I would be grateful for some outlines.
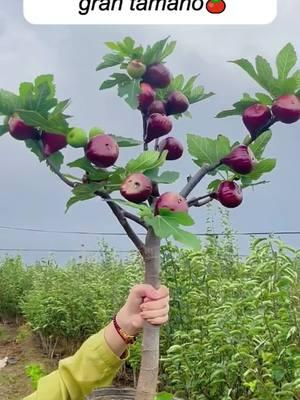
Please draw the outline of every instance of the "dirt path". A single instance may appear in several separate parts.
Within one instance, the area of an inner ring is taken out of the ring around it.
[[[43,355],[38,343],[34,338],[26,326],[18,327],[11,325],[6,325],[0,324],[0,360],[7,356],[11,363],[1,370],[0,371],[0,400],[20,400],[32,392],[31,381],[26,375],[25,370],[26,365],[39,364],[47,374],[55,368],[55,364]]]

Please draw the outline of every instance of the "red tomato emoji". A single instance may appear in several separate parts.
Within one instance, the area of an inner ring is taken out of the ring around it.
[[[226,8],[226,3],[223,1],[225,0],[209,0],[206,5],[206,7],[209,13],[215,14],[219,14],[223,13]]]

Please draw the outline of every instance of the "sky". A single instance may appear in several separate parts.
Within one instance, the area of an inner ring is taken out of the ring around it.
[[[233,141],[243,138],[246,132],[240,118],[214,119],[219,111],[229,108],[245,91],[253,95],[259,88],[241,69],[225,61],[246,57],[252,59],[259,53],[273,62],[277,53],[290,40],[299,52],[300,46],[300,35],[296,35],[300,5],[298,0],[280,1],[278,17],[271,25],[259,26],[40,26],[30,25],[23,17],[21,0],[11,0],[0,7],[0,88],[17,92],[20,81],[33,81],[37,75],[50,73],[55,75],[58,98],[72,98],[70,113],[74,115],[73,125],[88,129],[94,126],[101,126],[109,133],[139,138],[141,133],[140,114],[133,112],[114,90],[99,92],[99,84],[108,77],[109,71],[96,72],[96,68],[106,51],[104,43],[130,36],[143,45],[159,40],[169,35],[178,42],[176,50],[168,60],[168,66],[174,74],[183,73],[186,77],[199,73],[199,83],[217,95],[205,101],[191,107],[193,119],[183,119],[175,123],[174,135],[183,141],[187,132],[213,138],[220,133],[227,135]],[[121,232],[121,228],[104,204],[97,199],[76,205],[65,215],[65,206],[71,191],[26,149],[23,143],[15,141],[7,134],[0,139],[0,226],[36,228],[47,230],[105,232]],[[278,124],[273,128],[273,138],[265,155],[277,159],[277,169],[266,177],[270,183],[245,192],[242,206],[229,212],[233,229],[238,232],[300,231],[299,204],[300,190],[298,169],[300,142],[300,123],[291,126]],[[38,233],[0,229],[0,248],[81,249],[97,249],[101,236],[87,236]],[[187,153],[182,160],[167,167],[181,172],[182,180],[172,186],[171,191],[180,190],[187,175],[197,170]],[[191,210],[196,223],[194,232],[205,232],[207,213],[205,208]],[[132,245],[126,237],[106,237],[107,241],[118,251],[131,249]],[[49,256],[48,252],[23,253],[26,263]],[[65,149],[66,163],[81,156],[81,150]],[[299,249],[300,236],[284,236],[284,241]],[[241,254],[248,254],[248,239],[242,237],[239,242]],[[134,155],[134,151],[122,150],[120,165]],[[60,263],[77,254],[59,253],[54,256]],[[194,194],[205,194],[206,185],[205,181]]]

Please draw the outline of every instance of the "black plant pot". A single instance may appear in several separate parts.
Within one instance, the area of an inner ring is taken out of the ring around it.
[[[93,394],[86,400],[134,400],[135,392],[135,390],[131,388],[102,388],[104,389],[99,389],[93,392]]]

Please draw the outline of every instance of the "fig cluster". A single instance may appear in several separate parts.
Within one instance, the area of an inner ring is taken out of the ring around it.
[[[287,94],[279,97],[274,101],[271,107],[261,104],[255,104],[247,108],[244,112],[242,117],[245,125],[253,138],[255,139],[262,128],[263,129],[270,122],[271,118],[275,118],[276,120],[286,124],[291,124],[297,122],[300,118],[300,99],[297,95]]]
[[[146,136],[145,141],[148,143],[161,138],[169,134],[173,128],[173,124],[170,116],[183,113],[189,109],[189,100],[181,91],[171,91],[168,95],[165,100],[156,99],[157,89],[167,88],[170,84],[172,79],[172,75],[165,65],[161,63],[149,65],[143,74],[143,68],[139,60],[135,60],[128,64],[127,70],[129,75],[133,77],[137,77],[141,78],[140,88],[140,92],[138,96],[138,107],[146,119]],[[159,151],[167,151],[167,160],[177,160],[183,155],[183,147],[179,140],[174,137],[167,137],[159,143]]]

